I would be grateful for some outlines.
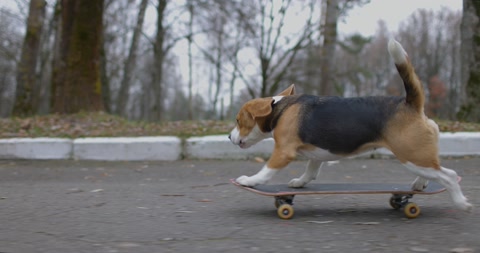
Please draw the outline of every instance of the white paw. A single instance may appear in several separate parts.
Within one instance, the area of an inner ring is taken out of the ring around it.
[[[464,198],[463,201],[458,201],[460,202],[455,203],[457,207],[458,206],[461,210],[468,212],[472,212],[473,210],[473,206],[472,204],[468,202],[466,198]]]
[[[288,184],[289,187],[294,188],[301,188],[303,187],[308,183],[303,180],[299,178],[295,178],[291,180]]]
[[[251,187],[255,186],[259,184],[258,182],[254,182],[256,181],[250,177],[244,175],[239,177],[236,180],[236,182],[244,186],[248,186]]]
[[[468,212],[472,212],[474,207],[472,204],[467,202],[465,206],[464,211]]]
[[[414,182],[413,182],[411,186],[412,190],[417,191],[423,191],[428,185],[428,180],[425,179],[420,177],[417,177]]]

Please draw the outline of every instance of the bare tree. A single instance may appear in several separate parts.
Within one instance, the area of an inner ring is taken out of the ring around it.
[[[391,58],[385,51],[390,36],[385,21],[379,21],[377,30],[369,44],[367,44],[360,61],[355,64],[361,64],[369,71],[371,76],[366,80],[364,85],[367,88],[363,94],[378,95],[383,95],[388,94],[387,90],[389,89],[390,81],[393,78],[399,77],[391,66]],[[404,88],[401,88],[396,84],[391,92],[393,93],[388,95],[400,95]]]
[[[435,108],[435,115],[430,115],[445,118],[449,117],[453,119],[455,113],[459,108],[459,97],[460,85],[459,74],[461,70],[459,64],[458,51],[460,44],[460,39],[458,31],[460,23],[460,13],[446,8],[443,8],[438,11],[426,10],[420,9],[407,18],[395,37],[400,40],[411,56],[411,60],[416,67],[416,71],[419,77],[426,86],[425,89],[428,90],[428,84],[444,84],[448,94],[441,98],[442,102],[438,103],[439,97],[434,94],[426,94],[432,99],[426,100],[436,105],[427,105],[427,107]],[[431,83],[432,78],[439,79]]]
[[[46,9],[47,4],[45,0],[30,0],[29,11],[27,22],[27,27],[22,49],[21,57],[17,67],[17,80],[16,99],[14,107],[14,114],[19,115],[30,115],[36,112],[34,110],[35,106],[34,103],[35,99],[33,98],[38,92],[38,88],[36,84],[36,70],[40,49],[40,44]]]
[[[365,64],[357,64],[361,62],[368,44],[371,42],[371,38],[363,36],[359,34],[355,34],[347,37],[344,41],[338,42],[345,58],[340,60],[338,64],[331,67],[337,67],[337,79],[344,78],[350,86],[346,86],[344,82],[340,82],[344,85],[335,85],[336,89],[336,93],[348,96],[352,94],[355,96],[359,96],[366,95],[365,91],[369,90],[366,80],[371,78],[371,71],[367,69]],[[353,88],[353,92],[347,92],[349,87]]]
[[[340,95],[339,93],[338,87],[336,87],[334,78],[335,72],[333,68],[335,61],[335,56],[337,41],[337,26],[340,18],[346,15],[347,11],[355,6],[367,4],[370,0],[324,0],[324,9],[323,13],[324,19],[320,27],[321,33],[323,36],[323,42],[320,48],[320,56],[319,54],[320,62],[319,61],[320,67],[319,75],[320,73],[318,92],[321,95]]]
[[[7,117],[11,115],[15,98],[15,82],[17,59],[18,55],[20,55],[22,46],[23,35],[18,32],[17,28],[19,23],[16,17],[11,13],[4,9],[0,9],[0,41],[3,41],[0,44],[0,73],[2,73],[0,76],[0,117]]]
[[[136,25],[135,26],[132,37],[129,52],[123,68],[123,77],[120,88],[119,97],[117,101],[117,109],[121,115],[128,115],[128,95],[130,86],[133,81],[132,75],[135,69],[139,41],[142,30],[146,10],[148,2],[148,0],[142,0],[140,3],[139,8]]]
[[[332,79],[333,73],[332,69],[334,64],[334,59],[336,42],[337,38],[337,27],[339,15],[339,9],[338,0],[325,0],[325,20],[323,26],[323,41],[322,46],[320,52],[320,77],[321,82],[319,86],[319,95],[332,95],[336,93],[334,88],[334,84]]]
[[[194,10],[194,6],[192,1],[190,0],[191,1],[187,1],[187,6],[189,15],[188,28],[188,38],[187,36],[188,44],[188,54],[187,52],[188,60],[188,95],[188,119],[191,120],[193,119],[193,64],[193,57],[192,53],[193,37],[193,30]]]
[[[480,37],[480,2],[473,0],[463,0],[463,15],[461,27],[462,47],[461,51],[462,59],[462,81],[464,88],[465,100],[458,115],[459,119],[480,122],[480,107],[478,106],[480,103],[480,42],[478,38]]]
[[[180,30],[188,26],[178,18],[185,14],[183,5],[177,5],[174,1],[158,0],[154,5],[156,10],[157,18],[155,25],[156,30],[152,36],[144,33],[142,38],[145,43],[140,42],[139,59],[137,62],[137,68],[139,73],[135,75],[135,84],[131,86],[128,102],[128,112],[126,116],[131,119],[141,119],[151,121],[157,121],[170,118],[165,115],[165,106],[174,99],[167,96],[169,87],[165,83],[166,79],[174,85],[180,85],[181,80],[172,81],[166,73],[170,74],[171,70],[171,66],[167,66],[170,60],[169,52],[179,41],[184,40],[189,36],[187,29]],[[181,34],[175,37],[176,33]]]
[[[41,48],[37,70],[37,94],[34,98],[34,104],[37,108],[36,113],[41,114],[47,114],[50,112],[51,102],[51,96],[52,92],[51,88],[52,82],[52,66],[55,49],[55,37],[59,28],[61,15],[60,0],[56,0],[54,4],[50,5],[51,7],[47,9],[44,32],[42,32],[41,42]]]
[[[223,66],[224,56],[225,46],[224,48],[226,33],[225,27],[227,18],[223,15],[224,11],[219,14],[215,15],[212,21],[213,28],[215,41],[214,44],[215,59],[214,63],[215,75],[214,81],[215,85],[213,89],[211,89],[213,94],[211,95],[212,99],[212,110],[213,116],[217,115],[217,106],[219,98],[219,95],[223,81]],[[219,5],[219,9],[225,9],[220,0]]]
[[[102,87],[102,95],[106,111],[117,113],[122,108],[118,108],[120,93],[120,88],[123,78],[123,71],[125,63],[127,60],[131,45],[132,32],[137,20],[138,12],[134,1],[130,0],[106,0],[104,6],[104,15],[102,41],[100,56],[100,71]],[[142,43],[139,43],[138,55],[141,51]]]
[[[311,42],[310,38],[314,32],[314,1],[302,3],[307,14],[303,26],[298,28],[299,33],[290,34],[286,35],[285,26],[285,21],[286,15],[292,2],[291,0],[275,1],[272,0],[268,1],[262,1],[251,6],[243,6],[244,10],[239,10],[244,18],[242,26],[250,32],[250,36],[245,39],[249,40],[248,44],[255,50],[258,57],[259,71],[260,80],[253,79],[249,79],[240,61],[235,64],[239,78],[246,84],[248,93],[251,97],[272,95],[281,88],[280,84],[288,85],[284,82],[288,72],[288,68],[292,65],[299,52],[307,47]],[[253,9],[258,16],[252,18],[250,13]],[[256,17],[258,20],[259,24],[251,23]]]
[[[163,65],[165,59],[166,53],[165,44],[166,28],[164,23],[165,13],[168,1],[166,0],[158,0],[157,7],[157,23],[156,27],[157,29],[153,46],[154,56],[154,68],[152,72],[153,76],[152,80],[151,87],[153,91],[154,98],[153,105],[151,108],[153,114],[150,120],[160,120],[163,109],[162,93]]]

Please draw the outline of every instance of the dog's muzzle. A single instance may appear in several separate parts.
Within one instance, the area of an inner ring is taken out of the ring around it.
[[[240,138],[239,134],[239,130],[238,132],[237,128],[234,128],[231,133],[230,133],[228,137],[230,140],[234,145],[238,145],[242,149],[247,147],[246,142]]]

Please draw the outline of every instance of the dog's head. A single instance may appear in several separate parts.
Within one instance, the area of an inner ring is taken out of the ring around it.
[[[242,148],[247,148],[266,138],[271,136],[271,132],[264,132],[262,126],[265,122],[266,117],[272,113],[272,104],[280,100],[283,96],[287,96],[295,94],[295,86],[294,83],[275,97],[259,98],[251,100],[243,105],[236,117],[236,126],[230,133],[229,137],[233,144],[238,145]]]

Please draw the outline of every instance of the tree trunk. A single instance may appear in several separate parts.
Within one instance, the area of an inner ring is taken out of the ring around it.
[[[62,0],[62,18],[59,62],[53,72],[54,77],[53,90],[53,111],[59,113],[75,113],[83,110],[88,111],[94,111],[103,110],[104,106],[102,102],[100,72],[100,52],[102,33],[103,7],[103,0],[90,1],[88,0]]]
[[[124,65],[123,76],[120,88],[119,98],[117,100],[117,104],[116,108],[121,115],[126,116],[128,115],[128,109],[129,89],[133,81],[133,75],[135,68],[138,47],[139,41],[143,26],[146,9],[148,4],[148,0],[141,0],[140,6],[137,18],[137,22],[134,30],[129,51],[129,53]]]
[[[23,44],[21,56],[20,60],[17,66],[17,83],[16,100],[14,106],[13,113],[17,115],[30,115],[34,113],[35,107],[33,103],[37,88],[35,84],[36,82],[36,68],[39,57],[41,36],[44,22],[46,5],[47,4],[45,0],[31,0],[29,7],[29,15],[28,15],[26,32]]]
[[[100,70],[101,90],[102,98],[104,106],[105,111],[108,113],[112,113],[112,102],[110,88],[110,81],[107,68],[108,64],[107,57],[107,52],[106,48],[107,44],[105,41],[105,36],[102,36],[102,39],[100,53]],[[118,111],[118,107],[114,106],[113,107],[117,109]]]
[[[188,24],[189,34],[187,38],[188,42],[188,60],[189,70],[188,91],[188,118],[189,120],[193,120],[193,70],[193,57],[192,53],[193,35],[193,4],[190,0],[188,3],[188,8],[190,16],[189,22]]]
[[[44,115],[50,113],[51,106],[52,86],[52,65],[54,61],[53,58],[55,54],[55,40],[51,42],[52,35],[56,35],[59,28],[60,20],[61,16],[60,15],[61,11],[60,4],[61,0],[55,0],[54,11],[49,20],[48,25],[44,30],[41,41],[42,47],[40,54],[40,60],[38,68],[38,89],[36,93],[37,95],[34,99],[33,103],[36,108],[37,106],[36,113],[40,115]]]
[[[461,28],[461,35],[462,45],[461,49],[462,61],[462,84],[464,85],[465,99],[463,104],[458,114],[458,118],[462,120],[480,122],[480,52],[480,2],[473,0],[463,0],[463,14]]]
[[[334,63],[335,49],[337,37],[337,26],[339,13],[338,6],[338,0],[326,0],[326,9],[324,25],[323,30],[323,44],[321,48],[320,63],[320,80],[319,95],[334,95],[335,93],[333,76],[332,74]]]
[[[222,73],[222,63],[224,47],[223,42],[225,34],[224,35],[225,30],[224,25],[226,21],[223,16],[219,16],[215,22],[217,23],[215,27],[216,27],[217,42],[216,53],[215,67],[216,77],[216,85],[212,105],[213,106],[212,110],[214,119],[217,119],[218,115],[217,114],[217,105],[220,92],[222,84],[222,78],[223,80]],[[222,117],[222,115],[219,116]]]
[[[163,109],[163,93],[162,89],[163,73],[163,64],[165,57],[164,43],[165,39],[165,33],[166,31],[163,23],[165,14],[165,10],[168,2],[167,0],[159,0],[157,7],[157,28],[156,37],[154,45],[154,64],[152,85],[152,89],[154,94],[153,105],[152,111],[153,115],[149,120],[161,120]]]

